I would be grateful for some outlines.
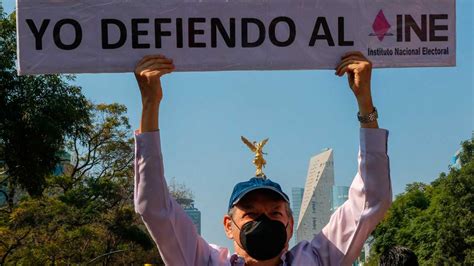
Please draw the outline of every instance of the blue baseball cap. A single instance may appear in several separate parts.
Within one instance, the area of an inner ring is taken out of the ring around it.
[[[267,179],[256,177],[254,177],[249,180],[244,182],[237,183],[234,187],[233,191],[230,198],[229,202],[228,211],[236,204],[248,193],[255,190],[260,189],[267,189],[272,191],[276,193],[282,197],[286,202],[290,202],[288,196],[282,191],[281,187],[278,183],[274,182],[269,179]]]

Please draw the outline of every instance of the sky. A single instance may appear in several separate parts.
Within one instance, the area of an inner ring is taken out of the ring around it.
[[[356,172],[359,135],[359,124],[356,118],[357,108],[355,99],[347,84],[347,78],[334,76],[334,71],[322,70],[305,71],[250,71],[174,73],[163,78],[164,97],[160,111],[160,127],[166,179],[174,178],[189,187],[195,195],[195,206],[202,212],[202,235],[208,242],[228,247],[233,246],[225,236],[222,225],[223,216],[234,184],[251,178],[255,170],[251,162],[253,155],[240,140],[241,135],[253,140],[271,139],[265,147],[267,164],[265,172],[268,177],[280,183],[284,191],[291,196],[291,187],[304,187],[309,159],[327,147],[334,149],[335,181],[337,185],[349,185]],[[471,138],[474,122],[472,109],[474,105],[473,90],[473,0],[456,0],[457,67],[376,69],[372,73],[372,92],[374,104],[379,111],[379,126],[389,130],[388,153],[390,157],[392,183],[394,195],[403,192],[406,185],[413,182],[431,183],[440,173],[447,171],[453,155],[460,147],[460,142]],[[82,87],[86,97],[96,103],[120,103],[126,105],[132,128],[138,128],[141,109],[140,95],[133,74],[78,74],[76,84]],[[14,0],[2,0],[6,13],[14,11],[15,5]]]

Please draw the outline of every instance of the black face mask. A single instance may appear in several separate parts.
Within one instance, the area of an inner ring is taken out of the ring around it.
[[[271,259],[279,255],[285,246],[287,241],[287,235],[286,228],[288,224],[285,226],[282,222],[269,219],[264,213],[255,220],[245,223],[241,228],[237,227],[240,231],[240,247],[246,251],[250,256],[259,261]]]

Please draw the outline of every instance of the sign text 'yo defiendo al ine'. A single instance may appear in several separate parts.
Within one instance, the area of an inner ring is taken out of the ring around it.
[[[445,0],[434,2],[427,0],[409,0],[368,2],[362,6],[359,1],[332,0],[322,1],[279,1],[274,3],[262,2],[194,2],[170,1],[163,3],[150,0],[131,1],[123,0],[80,0],[63,2],[51,0],[18,0],[18,12],[17,16],[19,48],[19,70],[20,74],[123,72],[133,71],[136,63],[145,54],[163,54],[174,59],[178,71],[306,69],[326,69],[334,67],[343,53],[352,50],[360,50],[372,60],[375,67],[455,66],[455,21],[454,0]]]

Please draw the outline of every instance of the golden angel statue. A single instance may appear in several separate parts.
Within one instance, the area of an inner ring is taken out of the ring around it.
[[[241,140],[249,147],[251,151],[255,153],[255,156],[253,160],[253,164],[255,165],[256,169],[256,177],[260,177],[261,178],[266,179],[266,177],[262,170],[263,167],[265,167],[266,163],[265,159],[263,157],[264,153],[265,155],[267,154],[263,152],[263,148],[266,143],[267,143],[269,139],[268,138],[260,142],[256,142],[256,141],[251,142],[245,138],[246,137],[241,136]]]

